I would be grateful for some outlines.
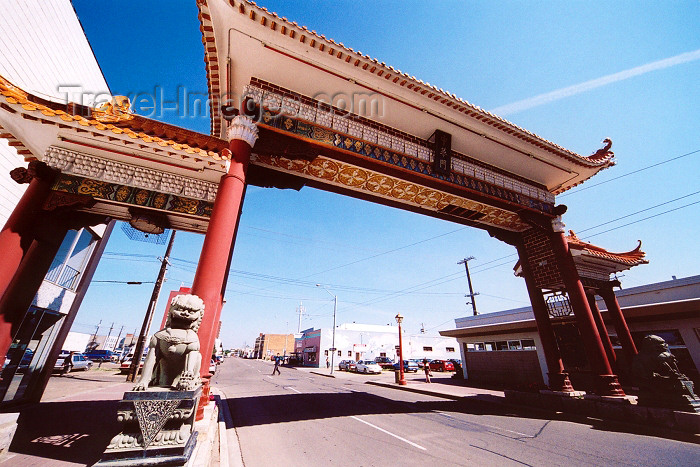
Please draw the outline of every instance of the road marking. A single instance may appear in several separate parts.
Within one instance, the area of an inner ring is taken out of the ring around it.
[[[427,449],[419,445],[397,435],[379,427],[361,419],[355,416],[350,417],[354,419],[378,430],[389,435],[407,443],[422,450],[427,450]]]
[[[486,427],[515,434],[523,437],[530,438],[536,437],[531,435],[515,431],[483,423],[479,423],[467,422],[472,423],[477,425]],[[449,414],[441,412],[434,412],[440,415],[457,420],[460,420],[455,417]]]
[[[272,376],[270,375],[266,375],[266,377],[272,379]]]
[[[349,391],[353,391],[352,389],[344,386],[341,386],[341,389],[344,389]]]
[[[292,387],[284,387],[284,389],[289,389],[299,394],[303,393]]]

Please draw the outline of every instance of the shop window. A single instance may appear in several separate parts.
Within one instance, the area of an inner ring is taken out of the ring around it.
[[[536,350],[535,340],[531,339],[524,339],[522,340],[521,341],[523,350]]]
[[[496,347],[495,342],[485,342],[484,345],[486,351],[495,351],[496,349]]]
[[[347,354],[348,357],[351,357],[352,355],[352,351],[348,351]]]
[[[518,340],[514,340],[512,341],[508,341],[508,346],[509,350],[522,350],[521,342]]]
[[[343,351],[339,350],[338,349],[337,354],[340,358],[342,356],[342,352]]]
[[[497,341],[496,344],[496,350],[502,351],[504,350],[508,350],[508,342],[506,341]]]
[[[464,344],[466,351],[467,352],[471,352],[476,350],[475,345],[476,344],[471,343],[467,343],[465,344]]]
[[[472,345],[474,345],[474,349],[477,351],[483,351],[485,350],[485,346],[484,343],[476,343]]]
[[[423,349],[423,351],[430,352],[434,351],[432,350],[434,349],[430,346],[424,346]]]
[[[453,347],[446,347],[446,352],[455,352],[455,348]]]

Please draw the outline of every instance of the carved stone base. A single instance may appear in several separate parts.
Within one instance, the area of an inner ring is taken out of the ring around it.
[[[563,392],[563,393],[575,391],[570,381],[568,373],[562,372],[564,373],[548,373],[549,385],[550,390],[556,392]]]
[[[596,390],[596,394],[601,396],[620,397],[624,397],[625,394],[618,380],[617,375],[599,375],[595,378],[597,378]]]
[[[193,431],[195,415],[202,388],[191,391],[174,391],[161,388],[153,388],[146,391],[127,391],[118,406],[117,420],[124,425],[122,431],[111,440],[100,461],[95,466],[170,466],[183,465],[188,461],[196,443],[197,433]]]

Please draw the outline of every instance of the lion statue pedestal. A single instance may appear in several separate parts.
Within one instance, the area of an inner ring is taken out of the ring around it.
[[[141,377],[132,390],[125,393],[118,406],[117,419],[123,426],[122,431],[112,439],[97,466],[184,465],[190,457],[196,443],[197,434],[194,430],[194,422],[201,391],[200,369],[201,357],[197,331],[204,312],[204,304],[198,296],[185,294],[174,297],[171,303],[165,328],[155,333],[150,342]]]

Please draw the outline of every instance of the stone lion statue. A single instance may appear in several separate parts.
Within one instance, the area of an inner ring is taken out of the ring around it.
[[[171,302],[165,328],[155,333],[151,339],[148,353],[143,368],[141,378],[132,390],[141,392],[149,387],[166,387],[175,390],[187,391],[196,389],[202,383],[199,376],[201,363],[200,345],[197,333],[204,311],[204,303],[197,295],[183,294],[173,298]]]
[[[672,408],[691,411],[700,411],[700,401],[694,391],[693,382],[679,370],[675,356],[671,353],[665,341],[656,335],[647,335],[642,339],[639,351],[632,364],[632,373],[639,387],[639,404]]]

